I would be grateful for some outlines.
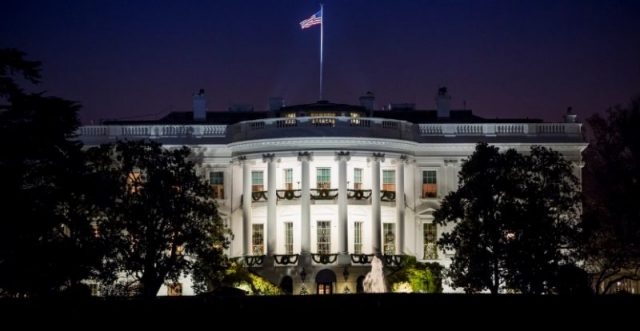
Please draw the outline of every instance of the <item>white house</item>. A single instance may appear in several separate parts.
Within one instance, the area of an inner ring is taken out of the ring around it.
[[[446,229],[434,225],[432,213],[439,207],[440,199],[457,187],[457,175],[463,160],[473,152],[476,143],[482,141],[504,148],[514,148],[525,153],[533,145],[543,145],[560,152],[575,165],[575,174],[580,178],[582,163],[581,153],[586,147],[581,128],[574,115],[568,113],[562,122],[544,123],[539,120],[505,119],[493,120],[477,117],[469,110],[450,110],[447,88],[441,88],[436,95],[437,110],[416,110],[412,104],[391,104],[383,110],[374,110],[374,97],[370,93],[360,98],[360,106],[321,102],[285,107],[281,98],[271,98],[268,111],[255,111],[250,107],[234,107],[226,112],[207,112],[203,90],[194,96],[194,111],[172,113],[158,121],[111,121],[98,126],[80,127],[80,139],[89,146],[124,139],[152,139],[169,146],[187,145],[204,158],[199,171],[213,186],[221,215],[235,235],[228,253],[231,257],[242,257],[249,266],[287,291],[299,293],[303,284],[308,292],[326,293],[356,292],[369,269],[373,254],[383,254],[385,263],[394,265],[399,255],[414,255],[418,261],[437,262],[447,267],[452,252],[438,250],[434,244]],[[160,294],[191,294],[190,281],[186,278],[183,283],[161,288]]]

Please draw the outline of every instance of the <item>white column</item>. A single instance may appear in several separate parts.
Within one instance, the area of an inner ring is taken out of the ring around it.
[[[407,159],[406,155],[402,155],[398,160],[396,171],[396,201],[397,223],[397,244],[398,250],[397,254],[403,254],[405,246],[405,199],[404,176],[404,169],[405,163]]]
[[[251,203],[252,199],[251,194],[251,174],[249,162],[246,157],[242,157],[238,159],[242,162],[243,172],[243,193],[242,206],[243,228],[242,232],[243,252],[244,255],[252,255],[250,238],[251,232]]]
[[[384,153],[374,153],[372,157],[371,173],[372,183],[372,195],[371,193],[372,204],[372,253],[379,255],[381,254],[381,212],[380,197],[381,193],[380,182],[380,162],[384,160]]]
[[[269,154],[263,154],[263,162],[268,163],[267,180],[268,180],[267,187],[268,192],[267,193],[267,255],[271,256],[275,253],[277,235],[276,220],[276,203],[277,199],[276,192],[276,173],[275,154],[271,153]]]
[[[342,151],[335,154],[339,164],[339,174],[338,197],[338,233],[339,237],[338,244],[338,251],[340,255],[340,264],[349,264],[350,260],[347,254],[348,252],[348,224],[347,220],[348,216],[347,183],[347,162],[350,158],[349,152],[342,152]]]
[[[311,161],[312,155],[308,152],[300,152],[298,158],[301,163],[301,220],[301,254],[307,256],[310,254],[310,178],[309,161]]]

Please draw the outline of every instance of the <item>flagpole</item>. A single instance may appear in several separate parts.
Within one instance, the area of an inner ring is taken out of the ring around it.
[[[323,35],[324,23],[325,19],[323,11],[323,4],[320,4],[321,8],[320,10],[321,16],[320,40],[320,63],[319,92],[320,100],[323,100]]]

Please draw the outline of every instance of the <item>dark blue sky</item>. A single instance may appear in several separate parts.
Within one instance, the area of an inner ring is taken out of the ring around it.
[[[640,92],[640,1],[588,0],[516,1],[325,0],[325,95],[330,101],[352,103],[365,91],[375,91],[378,107],[391,102],[413,102],[420,108],[434,108],[433,98],[438,86],[447,85],[453,97],[453,108],[461,108],[464,99],[477,115],[488,117],[537,117],[550,121],[559,120],[569,104],[582,118],[616,104],[625,103]],[[300,30],[298,23],[319,9],[318,1],[294,0],[147,1],[83,0],[48,1],[6,0],[0,6],[0,47],[14,47],[26,51],[30,58],[43,61],[44,82],[38,89],[81,102],[81,116],[84,122],[106,118],[122,118],[190,109],[191,94],[200,87],[206,90],[210,110],[225,110],[231,103],[249,103],[264,110],[269,96],[284,96],[287,104],[317,101],[319,28]]]

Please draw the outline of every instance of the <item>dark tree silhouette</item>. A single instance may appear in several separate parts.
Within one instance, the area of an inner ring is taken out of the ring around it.
[[[572,172],[572,166],[557,153],[541,147],[532,147],[530,155],[522,155],[511,149],[502,153],[495,147],[483,143],[477,145],[476,150],[463,165],[459,175],[459,188],[445,197],[439,210],[435,212],[435,222],[441,225],[456,224],[451,232],[443,234],[438,244],[445,249],[456,249],[448,274],[452,279],[454,287],[462,287],[468,292],[488,290],[496,295],[504,286],[524,293],[546,293],[557,291],[555,280],[561,266],[571,264],[576,248],[574,242],[578,233],[578,198],[577,181]]]
[[[586,161],[585,174],[585,220],[586,230],[585,251],[589,268],[594,275],[594,285],[596,293],[609,293],[615,284],[626,279],[640,281],[640,121],[640,97],[636,97],[627,107],[616,107],[608,110],[606,118],[597,114],[588,119],[592,135],[592,141],[585,154]]]
[[[155,297],[161,285],[168,280],[177,280],[180,275],[191,270],[196,259],[205,259],[214,263],[221,263],[230,233],[224,226],[212,197],[211,187],[196,174],[194,162],[190,161],[191,153],[190,148],[166,149],[157,143],[146,141],[127,141],[93,148],[90,153],[96,177],[101,178],[103,188],[112,195],[113,204],[104,210],[104,216],[96,223],[100,237],[108,243],[110,250],[104,263],[118,276],[125,275],[136,280],[140,286],[140,294],[146,297]]]
[[[15,81],[16,75],[20,75],[28,81],[38,83],[40,76],[40,63],[23,59],[25,54],[14,49],[0,50],[0,98],[7,102],[0,111],[0,197],[3,213],[0,235],[0,289],[9,295],[26,296],[51,295],[78,284],[81,280],[89,277],[92,266],[98,259],[93,253],[90,224],[76,208],[75,199],[80,196],[71,192],[76,191],[83,164],[80,143],[74,140],[74,135],[79,123],[77,117],[78,105],[73,102],[54,97],[46,97],[41,94],[26,94]]]

